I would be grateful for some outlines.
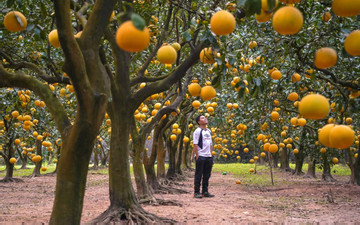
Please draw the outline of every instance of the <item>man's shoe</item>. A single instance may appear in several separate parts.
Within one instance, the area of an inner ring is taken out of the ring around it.
[[[202,195],[199,193],[195,193],[194,196],[194,198],[202,198]]]
[[[214,197],[215,195],[208,193],[210,192],[206,192],[201,195],[204,197]]]

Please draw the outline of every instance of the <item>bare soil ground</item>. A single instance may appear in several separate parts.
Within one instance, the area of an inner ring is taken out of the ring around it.
[[[218,173],[213,173],[211,178],[209,191],[214,194],[215,198],[194,199],[192,191],[193,183],[192,177],[180,182],[177,187],[188,191],[188,194],[173,194],[155,195],[159,198],[167,200],[176,200],[183,206],[160,206],[142,205],[145,209],[157,215],[173,219],[179,222],[192,224],[197,223],[223,224],[234,223],[324,223],[331,224],[335,223],[360,224],[360,187],[347,184],[348,177],[335,177],[338,182],[324,182],[320,180],[306,179],[286,173],[281,174],[282,179],[286,180],[287,185],[278,185],[267,187],[256,187],[243,184],[235,184],[235,179],[231,174],[225,175]],[[33,178],[22,178],[25,183],[0,183],[0,224],[33,224],[48,223],[51,213],[54,195],[56,176],[45,176]],[[106,175],[97,174],[95,170],[89,172],[83,211],[82,222],[86,224],[109,207],[108,179]]]

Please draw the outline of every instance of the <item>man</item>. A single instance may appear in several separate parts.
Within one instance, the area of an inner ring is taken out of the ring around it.
[[[196,163],[195,181],[194,182],[195,191],[194,198],[211,197],[215,197],[208,192],[208,186],[209,180],[211,173],[213,162],[212,154],[211,153],[213,149],[212,139],[210,130],[206,128],[208,121],[206,117],[200,114],[196,119],[196,123],[200,126],[193,132],[193,150],[195,155]],[[200,194],[200,189],[201,179],[202,181],[202,194]]]

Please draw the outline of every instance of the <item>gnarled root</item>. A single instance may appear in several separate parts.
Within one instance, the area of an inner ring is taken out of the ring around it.
[[[159,217],[142,209],[141,207],[134,205],[134,206],[127,210],[119,206],[111,206],[103,213],[99,216],[93,220],[92,219],[91,224],[97,224],[99,223],[104,224],[112,222],[120,222],[126,224],[136,224],[161,223],[159,224],[168,223],[175,223],[176,221],[171,219]]]
[[[21,183],[19,182],[24,182],[22,179],[10,177],[5,177],[4,179],[0,180],[0,183],[5,183],[14,182]]]
[[[154,193],[159,194],[188,194],[189,192],[185,190],[180,189],[172,187],[169,185],[160,185],[155,191],[154,189]]]

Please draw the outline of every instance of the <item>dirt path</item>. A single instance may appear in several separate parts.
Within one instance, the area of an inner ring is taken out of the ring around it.
[[[360,187],[346,184],[345,178],[337,177],[338,183],[326,183],[319,181],[304,179],[287,174],[282,174],[282,179],[288,180],[291,185],[286,185],[262,188],[250,186],[243,184],[237,185],[234,178],[229,174],[225,176],[218,173],[213,173],[211,178],[209,191],[217,196],[213,198],[194,199],[192,191],[192,178],[180,183],[179,188],[189,191],[189,194],[176,194],[157,195],[158,198],[179,201],[183,206],[154,206],[144,205],[145,209],[160,216],[171,218],[182,223],[209,223],[213,224],[224,223],[257,222],[288,222],[303,223],[308,222],[313,223],[317,222],[328,223],[359,223],[360,213]],[[24,178],[24,183],[0,184],[0,224],[41,223],[47,223],[50,217],[55,187],[55,176],[32,178]],[[104,211],[109,205],[107,176],[91,171],[89,175],[84,203],[82,222],[86,223]]]

